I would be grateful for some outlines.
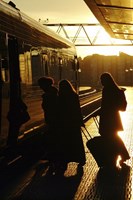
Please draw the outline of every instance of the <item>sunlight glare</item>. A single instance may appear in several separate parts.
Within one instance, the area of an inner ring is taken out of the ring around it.
[[[120,155],[119,155],[116,162],[116,166],[120,169],[122,168],[120,164],[120,162],[122,159]]]
[[[121,120],[122,120],[123,128],[124,128],[126,124],[128,121],[128,120],[126,112],[120,112]],[[119,155],[117,160],[116,165],[120,170],[121,167],[120,162],[122,159],[120,155]],[[123,141],[124,143],[125,134],[123,134],[123,131],[119,131],[118,134]]]
[[[121,118],[122,122],[124,128],[125,126],[128,122],[128,120],[126,112],[120,112],[120,113]],[[123,131],[119,131],[121,132],[118,132],[118,135],[122,138],[120,139],[124,140],[124,136]]]

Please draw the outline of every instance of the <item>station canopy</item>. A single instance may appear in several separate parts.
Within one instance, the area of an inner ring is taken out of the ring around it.
[[[112,38],[128,40],[133,40],[133,0],[84,0],[87,5],[90,9],[99,22],[109,34]]]

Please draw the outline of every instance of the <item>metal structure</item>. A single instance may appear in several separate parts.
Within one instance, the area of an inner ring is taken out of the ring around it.
[[[133,46],[133,41],[129,39],[130,40],[125,40],[124,38],[120,39],[117,39],[115,38],[109,36],[113,34],[107,34],[110,33],[103,28],[104,27],[103,24],[96,24],[82,23],[76,24],[64,23],[66,24],[60,23],[55,24],[45,23],[47,24],[42,24],[47,26],[62,36],[67,38],[71,40],[75,45],[76,46]]]
[[[111,37],[119,39],[129,40],[133,40],[133,1],[129,0],[84,0],[87,5],[97,19],[100,23],[110,35]]]

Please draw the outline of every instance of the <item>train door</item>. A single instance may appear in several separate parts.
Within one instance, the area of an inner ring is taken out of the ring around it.
[[[8,57],[7,40],[7,35],[4,33],[0,33],[0,149],[6,145],[8,136],[9,124],[8,119],[7,121],[7,116],[9,109],[9,101],[10,103],[9,94],[9,71],[7,57]]]
[[[2,57],[0,53],[0,119],[1,119],[2,113]],[[1,134],[1,120],[0,121],[0,136]]]
[[[8,57],[10,80],[10,98],[9,111],[7,117],[9,121],[9,127],[8,144],[10,144],[11,145],[16,143],[17,141],[18,136],[19,132],[19,127],[17,123],[18,118],[17,120],[18,114],[17,116],[18,106],[18,102],[20,98],[21,94],[20,87],[20,78],[19,61],[18,44],[18,43],[17,39],[11,36],[9,36],[8,41]]]

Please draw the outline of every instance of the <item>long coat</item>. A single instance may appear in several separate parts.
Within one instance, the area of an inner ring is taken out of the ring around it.
[[[101,135],[103,135],[115,133],[123,130],[123,126],[121,120],[119,110],[119,89],[113,89],[103,88],[102,94],[102,98],[100,114],[99,131]]]
[[[122,96],[119,94],[123,94],[123,98],[125,106],[127,104],[125,95],[123,90],[117,89],[112,88],[111,90],[104,88],[102,92],[102,99],[100,113],[99,132],[100,134],[106,138],[106,142],[112,143],[112,147],[114,151],[116,156],[121,155],[123,160],[124,161],[125,161],[130,158],[129,154],[126,148],[124,143],[120,137],[117,134],[118,131],[123,131],[123,126],[121,120],[119,111],[121,108],[121,99],[118,97]],[[111,159],[111,154],[110,157]],[[111,151],[112,153],[112,150]]]
[[[60,159],[64,160],[68,162],[75,162],[84,163],[85,161],[85,154],[83,142],[81,132],[81,125],[83,125],[83,119],[80,107],[79,98],[77,94],[75,93],[74,93],[67,95],[63,95],[59,96],[59,113],[58,117],[59,115],[58,121],[59,119],[59,130],[58,134],[59,134],[58,141],[59,149]]]

